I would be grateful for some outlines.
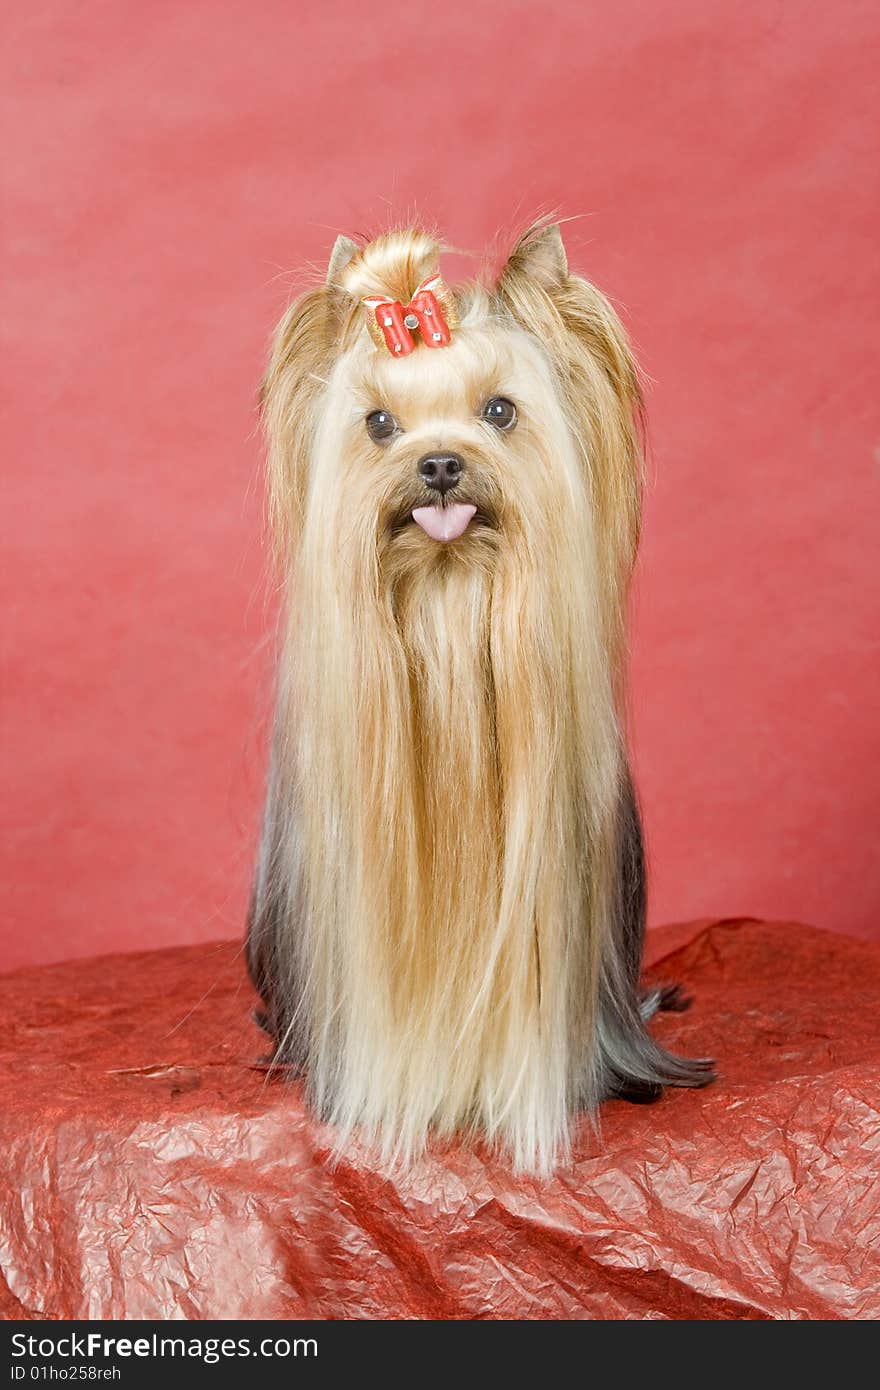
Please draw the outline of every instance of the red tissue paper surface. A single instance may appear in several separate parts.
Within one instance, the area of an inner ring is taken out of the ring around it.
[[[330,1132],[309,1115],[299,1083],[266,1078],[264,1038],[249,1019],[253,1001],[237,942],[179,948],[23,970],[0,978],[0,1139],[3,1185],[0,1201],[0,1305],[5,1316],[63,1318],[877,1318],[880,1305],[880,947],[796,925],[723,920],[649,935],[649,978],[682,982],[696,997],[690,1013],[659,1018],[655,1031],[673,1049],[718,1058],[722,1079],[704,1092],[670,1092],[655,1106],[604,1106],[599,1139],[583,1123],[572,1162],[547,1181],[518,1178],[485,1150],[439,1147],[407,1174],[382,1174],[361,1149],[330,1165]]]

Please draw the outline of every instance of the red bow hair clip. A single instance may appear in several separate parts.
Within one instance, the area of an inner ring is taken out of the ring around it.
[[[424,345],[434,348],[450,345],[451,339],[448,301],[441,276],[436,274],[422,280],[407,305],[386,297],[365,297],[363,302],[367,310],[367,326],[377,346],[384,346],[394,355],[401,356],[410,354],[415,348],[414,330],[418,330]]]

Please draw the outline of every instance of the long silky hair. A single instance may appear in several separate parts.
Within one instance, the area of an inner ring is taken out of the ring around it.
[[[644,922],[644,871],[639,820],[624,741],[626,603],[639,534],[642,468],[639,377],[623,330],[607,299],[568,268],[558,227],[540,224],[520,238],[495,285],[470,284],[442,292],[455,328],[450,346],[393,359],[365,330],[363,297],[380,294],[404,303],[439,263],[437,241],[419,228],[389,233],[361,247],[340,237],[326,280],[293,303],[277,329],[263,392],[270,510],[286,592],[285,625],[264,825],[249,923],[249,959],[279,1060],[304,1073],[313,1105],[336,1127],[338,1148],[357,1127],[388,1159],[410,1160],[431,1133],[478,1132],[507,1152],[518,1169],[546,1171],[569,1150],[572,1118],[610,1094],[653,1094],[666,1084],[701,1085],[712,1077],[708,1064],[674,1058],[650,1039],[644,1021],[663,1000],[639,997],[638,978]],[[476,523],[452,546],[431,541],[408,518],[426,499],[416,466],[419,456],[441,444],[466,460],[467,499],[477,507]],[[480,404],[498,394],[516,402],[517,428],[503,437],[479,416]],[[371,440],[363,421],[376,408],[390,412],[402,427],[385,447]]]

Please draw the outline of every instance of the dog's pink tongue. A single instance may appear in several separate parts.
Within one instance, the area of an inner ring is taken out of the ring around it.
[[[446,542],[454,540],[461,536],[467,528],[476,511],[476,505],[459,503],[443,506],[430,506],[415,508],[412,513],[413,520],[432,538],[438,541]]]

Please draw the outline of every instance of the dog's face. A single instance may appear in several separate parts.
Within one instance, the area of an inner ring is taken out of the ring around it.
[[[340,586],[351,580],[359,594],[406,577],[448,575],[465,568],[487,572],[505,555],[523,571],[555,571],[562,591],[577,584],[597,588],[611,643],[619,631],[639,527],[640,455],[636,425],[639,397],[635,368],[621,327],[606,300],[590,284],[570,274],[557,228],[541,228],[522,237],[494,286],[467,285],[445,293],[455,321],[448,346],[420,342],[407,354],[395,356],[368,330],[369,296],[379,294],[405,304],[427,272],[436,270],[437,245],[422,232],[393,232],[361,248],[340,238],[325,283],[294,303],[279,328],[264,389],[264,416],[270,443],[270,497],[278,534],[313,570],[333,568]],[[580,558],[592,554],[591,571],[580,572]]]
[[[582,472],[550,361],[532,335],[515,325],[492,319],[488,298],[478,295],[466,311],[450,345],[440,350],[418,349],[401,360],[375,348],[366,333],[345,352],[334,369],[323,405],[319,444],[313,456],[310,511],[319,505],[325,523],[334,524],[334,543],[346,548],[356,533],[377,550],[386,569],[489,563],[504,541],[541,545],[574,508],[584,506]]]

